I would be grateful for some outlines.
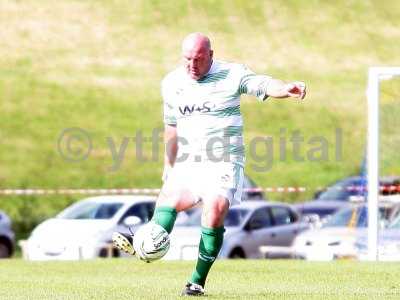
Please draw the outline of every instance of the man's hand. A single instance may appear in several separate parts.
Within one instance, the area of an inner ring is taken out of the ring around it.
[[[290,97],[302,99],[304,99],[304,98],[306,94],[306,86],[304,82],[293,82],[286,84],[287,95]]]
[[[270,79],[266,89],[267,95],[276,98],[286,98],[291,97],[293,98],[304,99],[304,98],[306,94],[306,87],[304,82],[297,81],[293,82],[287,83],[279,79]]]

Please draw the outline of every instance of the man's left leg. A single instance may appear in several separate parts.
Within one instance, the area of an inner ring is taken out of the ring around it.
[[[196,267],[185,289],[182,294],[185,295],[202,295],[204,291],[205,282],[210,269],[218,255],[223,243],[224,228],[223,223],[229,208],[229,200],[222,196],[218,196],[213,199],[203,202],[202,225],[202,229],[199,247],[199,253]]]

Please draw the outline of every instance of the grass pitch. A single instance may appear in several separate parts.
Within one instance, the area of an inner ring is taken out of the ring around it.
[[[211,272],[206,287],[208,299],[371,299],[400,299],[400,288],[397,281],[400,276],[400,264],[386,263],[362,263],[351,261],[328,263],[312,263],[300,261],[265,261],[245,260],[247,261],[218,261]],[[149,264],[127,259],[116,259],[81,262],[29,262],[16,259],[0,261],[0,299],[178,299],[180,292],[192,270],[194,262],[158,262]]]

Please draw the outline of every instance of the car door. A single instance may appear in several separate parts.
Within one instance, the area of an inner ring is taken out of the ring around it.
[[[244,228],[244,232],[243,237],[241,240],[241,247],[245,250],[246,257],[253,258],[257,258],[261,257],[259,250],[260,245],[269,245],[273,244],[273,238],[271,239],[272,222],[270,213],[267,207],[256,209],[248,221]]]
[[[271,239],[273,239],[273,244],[277,246],[290,246],[295,237],[302,229],[301,225],[296,222],[297,218],[293,211],[289,207],[281,206],[270,206],[270,211],[272,219],[273,228],[271,231]]]

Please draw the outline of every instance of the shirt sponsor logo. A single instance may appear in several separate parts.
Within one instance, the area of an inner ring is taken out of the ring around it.
[[[202,113],[206,113],[211,111],[212,106],[210,102],[208,100],[201,105],[197,105],[195,104],[191,105],[179,106],[179,110],[182,115],[190,115],[194,113],[195,112]]]

